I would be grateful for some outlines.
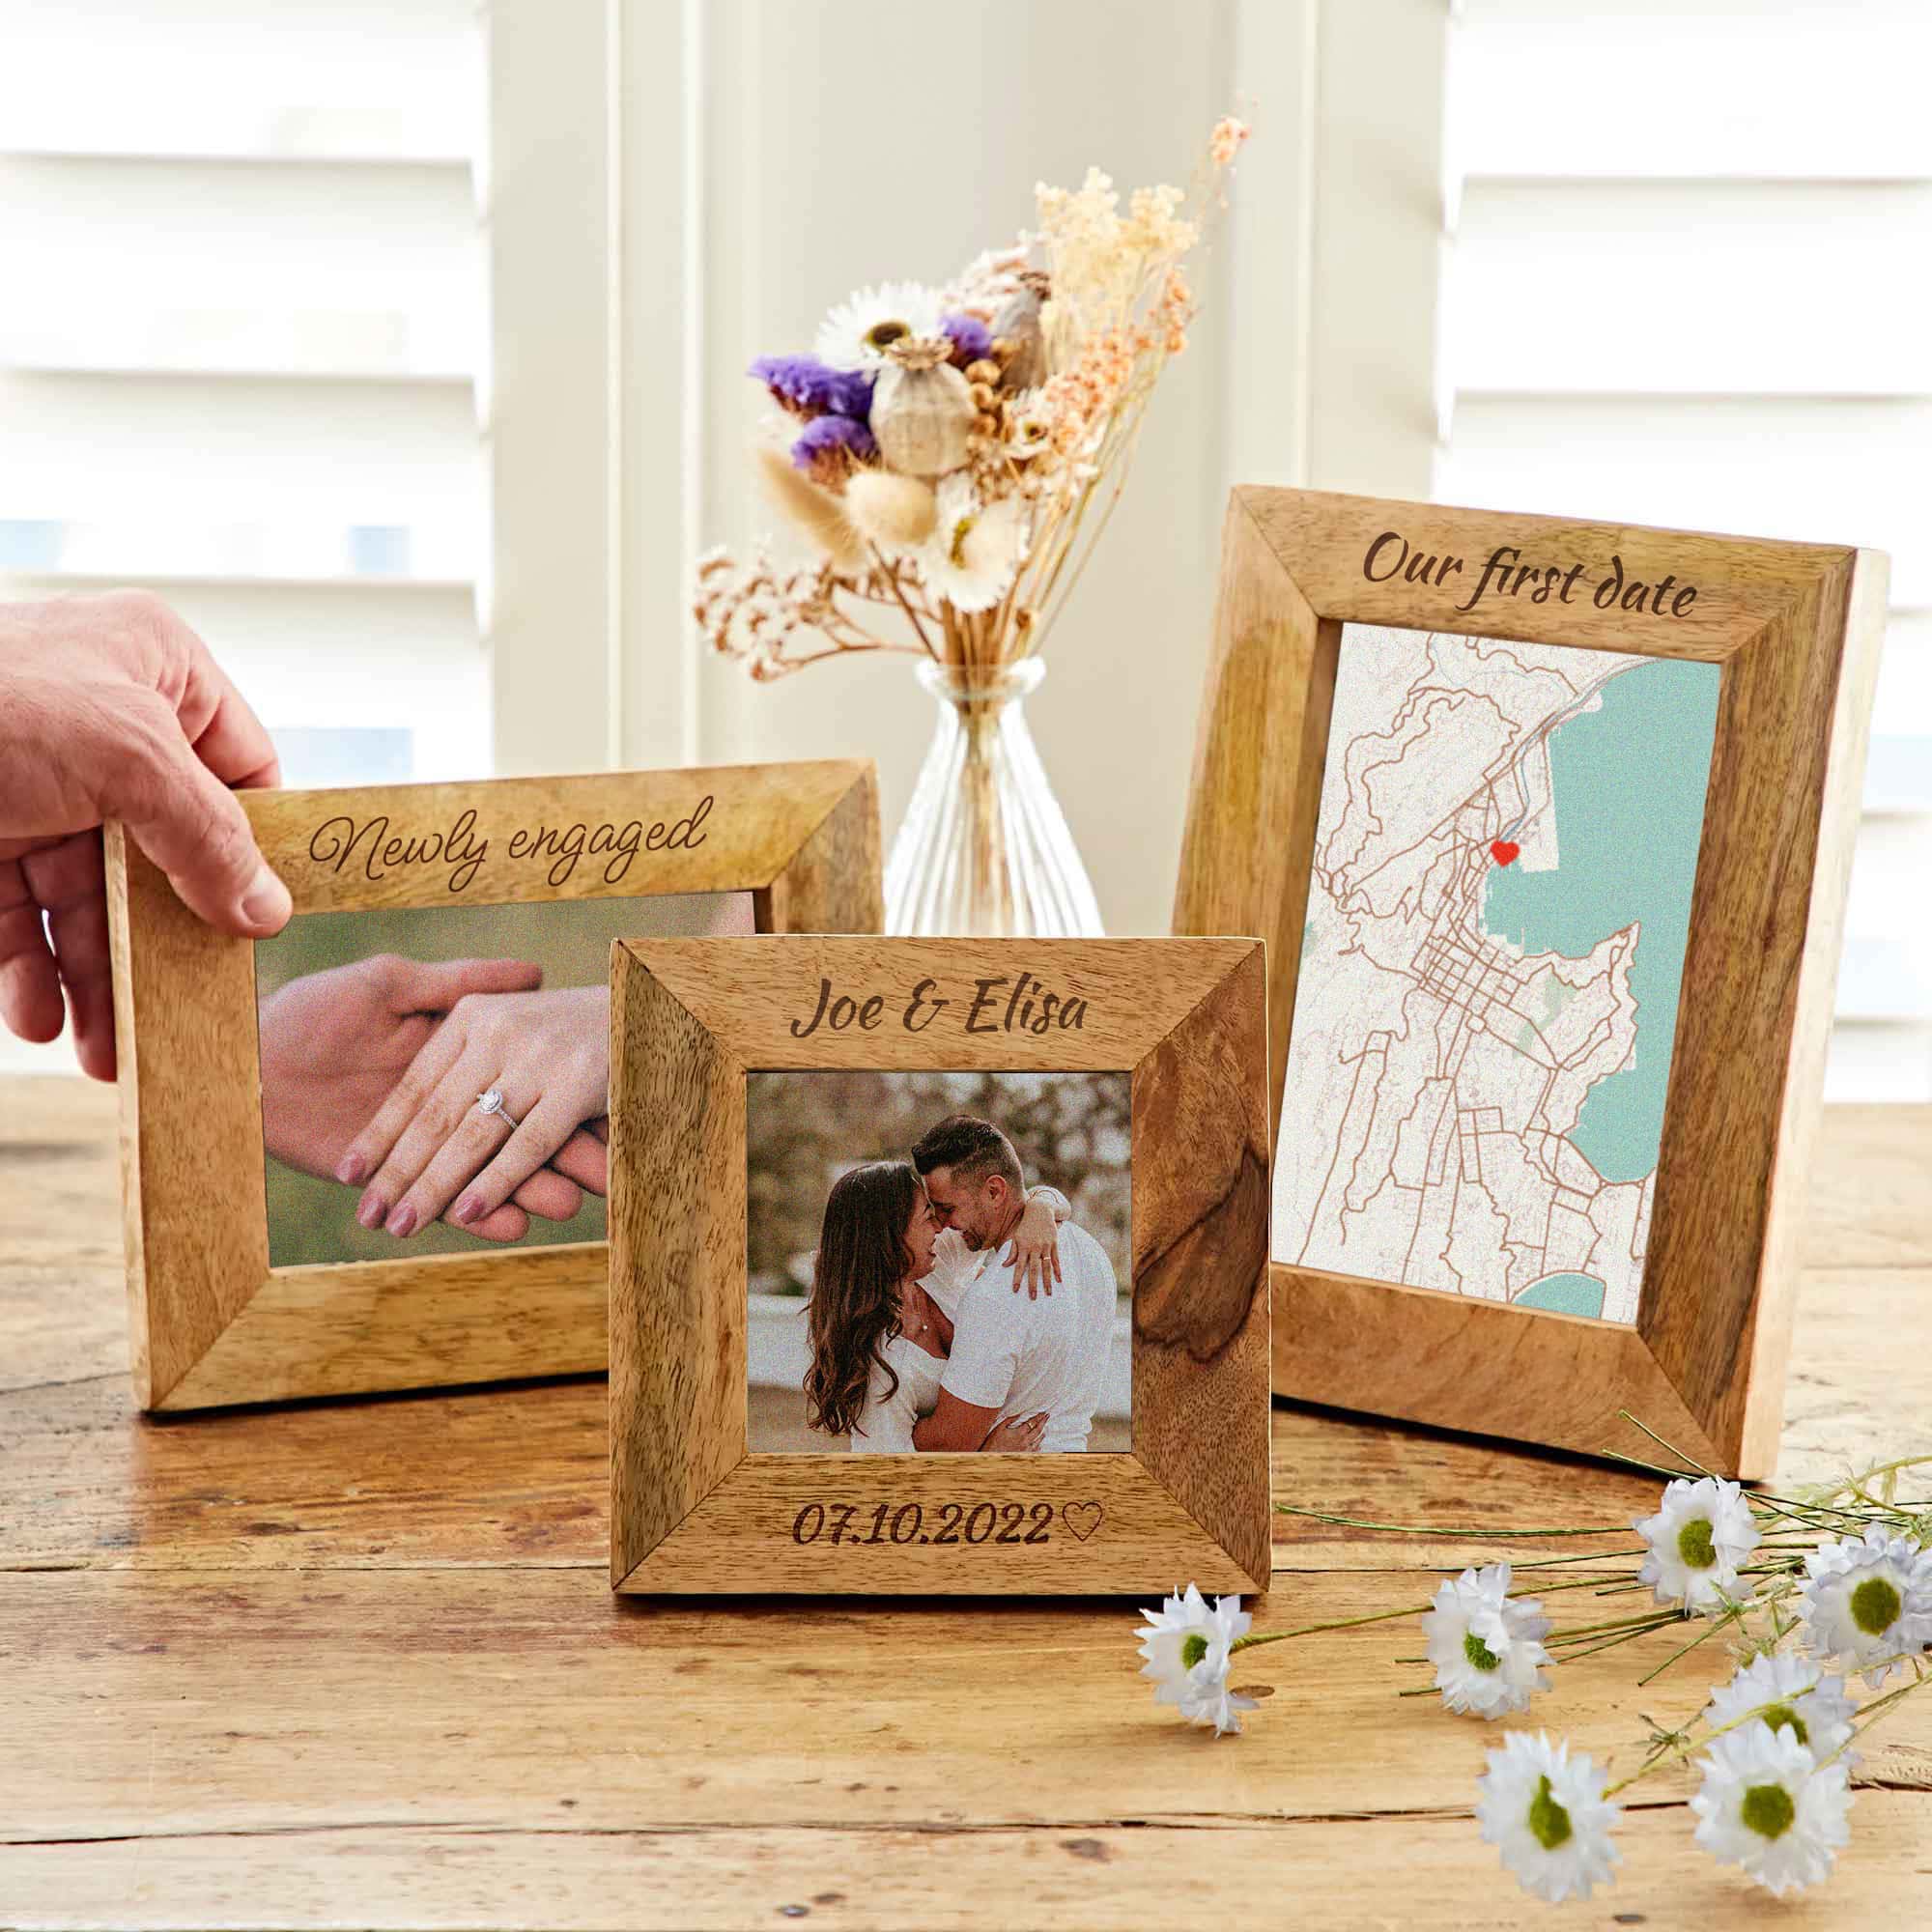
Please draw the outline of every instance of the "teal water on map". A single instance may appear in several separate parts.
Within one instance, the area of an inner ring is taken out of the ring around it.
[[[1545,1277],[1515,1297],[1514,1305],[1601,1319],[1606,1291],[1605,1283],[1594,1277],[1578,1273],[1563,1273]]]
[[[1556,869],[1530,873],[1518,866],[1491,868],[1482,911],[1486,930],[1531,952],[1584,957],[1605,937],[1636,921],[1642,926],[1631,976],[1637,1037],[1632,1065],[1593,1085],[1571,1139],[1596,1169],[1610,1181],[1639,1180],[1657,1167],[1721,675],[1715,664],[1656,660],[1615,675],[1602,690],[1598,708],[1560,724],[1548,739],[1559,861]]]

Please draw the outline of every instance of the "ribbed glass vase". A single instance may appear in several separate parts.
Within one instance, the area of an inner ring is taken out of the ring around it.
[[[937,727],[887,862],[885,883],[887,932],[914,936],[1101,936],[1102,926],[1094,894],[1026,723],[1022,704],[1044,677],[1044,664],[1037,657],[992,669],[924,662],[917,675],[937,701]]]

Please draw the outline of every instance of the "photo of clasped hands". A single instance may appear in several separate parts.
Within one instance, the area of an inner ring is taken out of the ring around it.
[[[359,1189],[355,1219],[402,1240],[441,1219],[468,1234],[503,1244],[523,1239],[533,1216],[561,1223],[578,1214],[585,1193],[608,1193],[609,988],[601,985],[545,989],[540,966],[526,961],[474,958],[426,963],[385,952],[294,980],[262,1002],[259,1009],[264,1134],[268,1152],[291,1167]]]

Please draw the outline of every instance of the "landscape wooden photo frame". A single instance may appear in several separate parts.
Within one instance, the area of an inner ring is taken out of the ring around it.
[[[1269,1574],[1264,949],[1252,940],[928,940],[800,937],[766,942],[650,940],[613,946],[611,1279],[611,1583],[625,1593],[1111,1593],[1173,1588],[1178,1577],[1228,1592],[1265,1589]],[[776,1069],[868,1069],[887,1075],[1128,1074],[1131,1080],[1131,1440],[1120,1454],[758,1452],[752,1449],[748,1392],[748,1088]]]
[[[277,1268],[270,1262],[255,947],[205,927],[117,823],[105,837],[121,1101],[121,1154],[133,1382],[140,1406],[156,1411],[601,1371],[607,1365],[605,1241]],[[878,791],[869,760],[833,760],[412,785],[238,793],[266,860],[291,891],[297,922],[307,914],[611,902],[602,918],[675,895],[749,894],[753,931],[878,931],[882,921]],[[605,986],[609,936],[597,940],[595,980]]]
[[[1273,1388],[1284,1396],[1594,1453],[1641,1445],[1618,1412],[1627,1411],[1711,1470],[1763,1477],[1776,1461],[1807,1161],[1817,1112],[1888,579],[1884,554],[1848,546],[1756,540],[1286,489],[1238,487],[1231,497],[1174,921],[1176,932],[1255,931],[1270,945],[1271,1107],[1279,1197],[1286,1151],[1312,1121],[1283,1104],[1298,1026],[1331,1025],[1326,1004],[1296,1019],[1297,975],[1335,896],[1311,897],[1345,632],[1387,649],[1419,632],[1446,662],[1465,638],[1714,666],[1709,763],[1635,1318],[1627,1324],[1284,1261],[1279,1198],[1273,1266]],[[1339,1156],[1370,1146],[1359,1113],[1333,1149],[1344,1193],[1327,1196],[1299,1255],[1362,1208],[1362,1190],[1404,1154],[1377,1139],[1366,1177]],[[1498,818],[1492,833],[1452,788],[1435,833],[1467,842],[1459,865],[1506,868],[1523,849]],[[1463,1027],[1499,988],[1466,961],[1436,988]],[[1533,765],[1483,776],[1493,799],[1528,805]],[[1463,1175],[1501,1113],[1454,1125]],[[1379,749],[1338,770],[1350,800]],[[1417,950],[1410,978],[1425,981],[1445,955]],[[1345,867],[1358,847],[1344,840],[1319,856]],[[1427,1203],[1435,1165],[1408,1175]],[[1380,919],[1387,896],[1347,901]],[[1441,902],[1419,891],[1403,918]],[[1331,874],[1357,895],[1361,874]],[[1561,811],[1551,776],[1548,819]]]

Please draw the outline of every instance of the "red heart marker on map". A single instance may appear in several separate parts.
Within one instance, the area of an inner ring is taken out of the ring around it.
[[[1517,859],[1520,853],[1520,845],[1514,841],[1498,839],[1492,842],[1490,848],[1492,856],[1498,866],[1507,867]]]

